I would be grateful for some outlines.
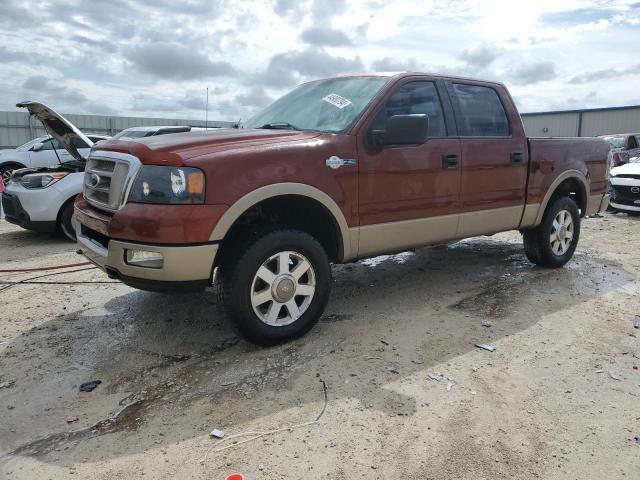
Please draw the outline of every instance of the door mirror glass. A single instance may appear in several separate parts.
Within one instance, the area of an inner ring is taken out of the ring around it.
[[[406,115],[395,115],[388,118],[384,130],[375,130],[371,131],[373,143],[378,146],[395,145],[419,145],[425,143],[428,137],[429,120],[427,115],[423,114],[408,114]]]
[[[36,143],[32,148],[32,151],[37,152],[42,150],[44,146],[45,145],[41,142],[38,142],[40,143]]]

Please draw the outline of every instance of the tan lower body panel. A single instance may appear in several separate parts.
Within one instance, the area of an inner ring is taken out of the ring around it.
[[[535,204],[530,204],[525,206],[524,212],[520,228],[532,228],[536,226],[536,222],[541,205],[539,202]]]
[[[462,238],[478,235],[483,235],[516,229],[519,228],[521,218],[523,211],[523,205],[517,206],[461,213],[457,237]]]
[[[519,228],[523,207],[517,206],[497,209],[493,209],[442,216],[363,226],[360,230],[358,257],[364,257],[407,249],[479,235],[486,235]]]
[[[592,195],[587,198],[587,203],[585,215],[588,216],[592,216],[596,214],[604,212],[607,208],[609,203],[609,194],[599,194],[597,195]]]

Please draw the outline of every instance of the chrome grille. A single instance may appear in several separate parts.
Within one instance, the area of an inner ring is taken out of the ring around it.
[[[90,154],[85,170],[83,194],[85,199],[96,208],[113,212],[117,210],[125,203],[130,185],[141,164],[137,158],[131,155],[115,152],[97,151]]]

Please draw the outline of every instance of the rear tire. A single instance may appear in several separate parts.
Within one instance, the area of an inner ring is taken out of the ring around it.
[[[574,200],[568,197],[559,197],[546,210],[541,223],[537,228],[523,231],[523,238],[525,253],[528,259],[534,264],[548,268],[558,268],[564,265],[572,258],[578,243],[580,232],[580,216],[578,208]]]
[[[74,227],[73,228],[72,218],[74,210],[74,206],[73,201],[66,204],[61,210],[59,214],[59,218],[58,222],[60,230],[68,239],[74,242],[76,241],[76,235]]]
[[[221,270],[223,299],[226,309],[243,335],[250,341],[261,346],[269,346],[285,342],[302,336],[312,328],[323,313],[329,298],[331,283],[331,270],[327,254],[318,241],[307,233],[297,230],[288,229],[269,232],[259,237],[253,237],[239,244],[234,253],[228,252],[230,258],[222,266]]]

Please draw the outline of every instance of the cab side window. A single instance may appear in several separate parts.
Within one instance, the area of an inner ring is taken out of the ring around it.
[[[388,99],[385,105],[378,113],[372,123],[371,128],[375,130],[384,130],[387,119],[394,115],[425,114],[429,120],[429,129],[428,134],[430,138],[445,137],[447,136],[443,112],[438,93],[433,82],[421,81],[406,83],[395,90]]]
[[[493,88],[476,85],[453,83],[450,91],[452,99],[457,106],[456,113],[456,119],[458,127],[458,131],[461,136],[480,137],[486,136],[491,137],[510,137],[510,129],[505,110],[497,92]]]
[[[42,142],[43,146],[40,150],[43,151],[43,150],[47,150],[60,149],[61,148],[57,140],[52,138]]]

